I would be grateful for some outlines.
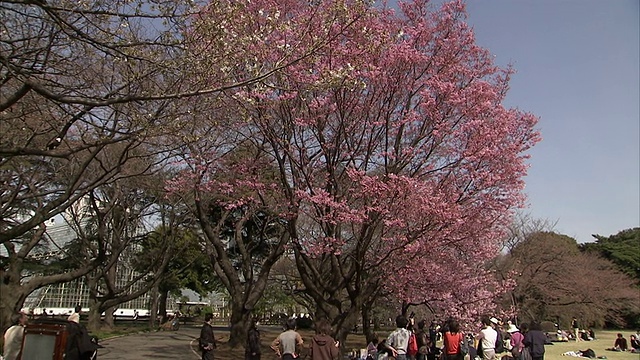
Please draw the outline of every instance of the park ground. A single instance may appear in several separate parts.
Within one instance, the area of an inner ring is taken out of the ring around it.
[[[199,335],[199,326],[184,326],[178,331],[162,331],[140,332],[108,338],[102,338],[101,343],[106,347],[100,350],[99,359],[106,360],[133,360],[145,358],[151,354],[157,359],[174,359],[195,360],[199,358],[195,341]],[[546,346],[545,360],[564,359],[574,358],[561,355],[568,351],[585,350],[589,348],[595,351],[597,356],[605,356],[609,360],[640,360],[640,354],[635,354],[628,352],[621,352],[605,351],[607,347],[612,347],[617,333],[621,331],[628,340],[631,331],[600,330],[596,332],[597,340],[585,342],[561,342]],[[215,334],[219,344],[215,354],[216,360],[242,360],[244,353],[243,347],[233,349],[228,345],[229,333],[225,328],[217,328]],[[276,360],[277,358],[269,348],[269,344],[281,331],[276,327],[261,327],[263,360]],[[364,336],[360,334],[351,334],[347,339],[345,348],[346,352],[366,347]],[[313,334],[311,330],[300,330],[303,339],[310,339]],[[381,331],[378,336],[383,337],[387,335],[389,331]],[[127,333],[130,329],[120,329],[121,334]],[[102,334],[106,337],[111,335]]]

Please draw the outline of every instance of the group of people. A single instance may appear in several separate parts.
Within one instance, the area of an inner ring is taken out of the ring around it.
[[[315,322],[315,333],[310,342],[307,359],[314,360],[338,360],[340,352],[340,343],[331,337],[331,324],[326,320],[322,319]],[[273,350],[277,357],[283,360],[293,360],[299,358],[301,354],[304,342],[297,330],[295,317],[286,320],[284,325],[285,329],[271,342],[270,347]],[[199,346],[202,353],[202,360],[213,360],[214,351],[217,347],[214,334],[212,321],[213,315],[209,313],[205,315],[205,322],[201,330],[199,342]],[[260,346],[261,340],[260,332],[257,328],[257,322],[252,319],[247,335],[247,342],[245,348],[245,360],[261,360],[261,350]]]
[[[308,355],[310,360],[331,360],[338,359],[340,352],[339,348],[340,343],[331,336],[331,324],[325,319],[321,319],[314,322],[315,334],[311,340]],[[285,326],[285,331],[270,343],[270,348],[283,360],[292,360],[299,357],[303,346],[303,340],[300,334],[296,330],[296,319],[287,319]],[[246,359],[250,360],[256,359]]]
[[[481,317],[482,329],[475,334],[462,332],[459,322],[452,317],[440,326],[433,322],[428,328],[424,320],[418,322],[415,330],[413,318],[400,315],[395,320],[396,328],[388,337],[379,341],[375,337],[369,340],[367,347],[367,360],[491,360],[503,359],[522,360],[543,360],[548,339],[539,322],[534,321],[529,324],[521,323],[519,327],[510,321],[505,324],[494,317]],[[325,320],[317,320],[315,324],[315,334],[311,339],[307,358],[313,360],[338,360],[340,343],[331,337],[331,324]],[[296,327],[296,320],[292,318],[286,321],[284,330],[269,346],[281,360],[292,360],[300,358],[304,342]],[[211,322],[213,316],[207,313],[200,337],[200,347],[202,351],[202,360],[212,360],[216,345]],[[260,344],[260,334],[254,320],[249,329],[245,351],[245,360],[260,360],[261,355]],[[624,351],[628,349],[627,340],[619,333],[614,346],[608,350]],[[631,352],[640,352],[640,334],[630,335]],[[442,347],[435,345],[442,339]]]
[[[397,329],[379,343],[375,338],[371,340],[368,346],[370,359],[379,360],[389,359],[404,360],[462,360],[466,358],[472,359],[495,360],[500,353],[507,352],[512,359],[527,359],[540,360],[544,359],[546,335],[542,330],[539,323],[534,322],[529,326],[522,324],[520,330],[515,324],[509,323],[504,336],[500,321],[493,317],[482,317],[482,329],[476,334],[464,334],[459,323],[456,319],[449,319],[441,326],[431,326],[425,331],[426,321],[419,321],[417,328],[414,332],[412,318],[408,319],[401,315],[396,318]],[[439,339],[442,339],[442,348],[436,345]]]
[[[622,352],[625,351],[629,351],[635,353],[640,353],[640,334],[634,334],[630,335],[630,341],[628,342],[622,333],[618,333],[614,342],[614,346],[612,348],[608,348],[605,350]]]
[[[578,321],[576,317],[574,317],[571,322],[571,326],[574,332],[570,334],[565,332],[564,330],[560,330],[558,322],[556,324],[558,336],[557,341],[566,341],[575,340],[576,342],[587,341],[591,341],[596,339],[595,333],[592,328],[586,329],[581,329]]]

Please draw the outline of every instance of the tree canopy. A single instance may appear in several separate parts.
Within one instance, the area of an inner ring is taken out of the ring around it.
[[[608,236],[596,235],[592,236],[597,240],[594,242],[581,244],[581,249],[585,251],[598,253],[601,256],[613,262],[623,272],[635,278],[640,286],[640,227],[636,227],[620,231],[616,234]]]
[[[397,11],[360,0],[339,1],[327,0],[318,2],[292,1],[283,2],[255,1],[244,3],[218,1],[204,8],[192,30],[196,73],[212,82],[250,77],[296,58],[287,66],[248,85],[237,87],[208,102],[210,110],[193,115],[199,125],[189,140],[185,169],[171,184],[173,192],[195,189],[197,202],[215,194],[229,212],[252,203],[268,206],[288,223],[286,227],[306,294],[314,299],[316,315],[330,317],[338,329],[350,329],[365,304],[384,287],[406,301],[433,303],[455,315],[471,319],[477,309],[492,309],[494,294],[504,288],[483,265],[499,252],[501,237],[509,223],[513,209],[523,205],[523,177],[526,173],[526,153],[539,139],[534,115],[502,106],[512,69],[494,66],[490,52],[476,45],[472,30],[466,25],[463,2],[445,3],[439,8],[421,1],[403,3]],[[227,54],[219,66],[212,67],[208,52]],[[235,21],[219,21],[222,12],[238,14]],[[451,286],[441,286],[442,279],[449,279]],[[475,306],[459,307],[461,300]]]
[[[602,326],[606,325],[623,326],[629,324],[629,313],[638,314],[637,289],[633,287],[633,279],[617,270],[613,263],[593,252],[581,252],[575,239],[552,232],[536,232],[530,234],[511,251],[503,260],[504,271],[513,272],[516,285],[512,293],[512,304],[522,321],[539,320],[559,321],[567,328],[572,317],[577,317],[587,326]]]

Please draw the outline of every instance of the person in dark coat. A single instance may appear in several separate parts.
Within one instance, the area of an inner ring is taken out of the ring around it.
[[[428,342],[429,336],[427,332],[426,325],[426,320],[422,320],[418,322],[418,329],[416,333],[416,339],[418,347],[418,353],[415,360],[426,360],[430,349],[429,348],[430,344]]]
[[[541,330],[541,326],[539,322],[535,321],[530,324],[529,329],[525,334],[523,342],[525,346],[529,351],[533,360],[543,360],[544,358],[545,349],[544,347],[547,338],[545,333]]]
[[[315,322],[315,331],[316,333],[311,340],[310,353],[310,360],[337,360],[339,357],[339,343],[328,334],[331,332],[331,326],[327,320],[321,319]]]
[[[260,343],[261,343],[259,330],[257,328],[256,320],[252,320],[248,331],[247,340],[247,344],[245,350],[245,360],[260,360],[261,356]]]
[[[98,345],[93,341],[86,328],[86,327],[78,322],[72,321],[68,321],[67,328],[67,340],[65,350],[65,360],[89,360],[94,358]]]
[[[213,327],[211,323],[214,315],[208,312],[205,316],[204,321],[205,321],[202,327],[200,335],[199,344],[200,349],[202,352],[202,360],[214,360],[214,349],[216,348],[216,344],[214,335],[213,331]]]

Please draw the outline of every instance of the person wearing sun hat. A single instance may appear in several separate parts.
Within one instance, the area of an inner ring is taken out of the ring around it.
[[[507,330],[510,335],[512,348],[511,350],[512,356],[516,359],[518,359],[522,350],[524,347],[523,339],[524,341],[524,336],[517,327],[512,322]]]

